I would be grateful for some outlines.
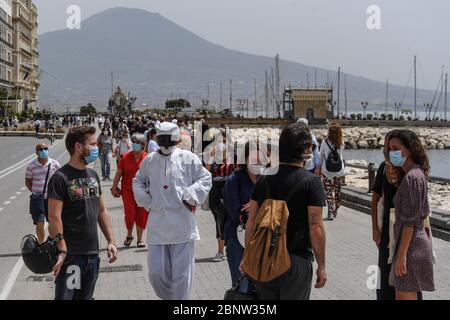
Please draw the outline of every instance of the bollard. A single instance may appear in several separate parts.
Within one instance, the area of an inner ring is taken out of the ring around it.
[[[376,168],[374,163],[369,163],[368,168],[368,178],[369,176],[368,183],[368,193],[372,192],[373,191],[373,187],[375,183]]]

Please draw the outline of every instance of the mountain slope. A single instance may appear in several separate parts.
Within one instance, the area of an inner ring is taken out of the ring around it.
[[[227,100],[229,95],[228,80],[233,79],[233,98],[254,97],[253,81],[255,77],[260,85],[264,82],[264,70],[270,69],[273,64],[273,58],[243,53],[211,43],[157,14],[138,9],[114,8],[105,11],[91,17],[82,22],[81,30],[63,30],[43,34],[40,38],[40,63],[44,71],[41,77],[40,102],[44,107],[50,105],[55,108],[64,108],[68,105],[78,106],[91,101],[101,108],[105,106],[111,91],[110,73],[114,72],[115,83],[138,97],[138,105],[144,103],[161,105],[171,94],[188,96],[195,105],[206,96],[206,82],[215,83],[211,88],[211,101],[217,106],[219,97],[219,83],[224,82],[223,105],[228,105]],[[363,78],[347,75],[347,81],[349,88],[349,105],[357,107],[361,100],[371,101],[371,105],[378,101],[382,107],[384,102],[385,84]],[[309,72],[313,84],[314,67],[281,60],[282,84],[299,85]],[[391,101],[401,101],[404,91],[403,87],[391,86]],[[317,69],[319,85],[326,82],[327,70]],[[336,73],[330,70],[330,79],[336,79]],[[263,95],[263,85],[258,86],[259,95]],[[408,90],[407,98],[411,98],[412,90]],[[429,96],[430,92],[424,90],[421,94]]]

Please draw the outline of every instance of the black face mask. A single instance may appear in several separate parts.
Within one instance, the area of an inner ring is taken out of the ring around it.
[[[167,148],[175,146],[177,143],[177,142],[172,140],[172,136],[170,135],[161,135],[156,137],[156,141],[160,147],[164,147]]]

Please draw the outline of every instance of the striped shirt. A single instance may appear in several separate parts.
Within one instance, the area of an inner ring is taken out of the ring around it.
[[[32,194],[42,194],[44,190],[44,186],[47,173],[48,169],[48,165],[50,165],[50,170],[47,182],[47,186],[48,188],[48,183],[53,174],[61,167],[58,161],[49,158],[46,164],[42,165],[36,157],[27,167],[25,177],[28,179],[32,179]],[[46,189],[45,198],[47,197],[47,191]]]

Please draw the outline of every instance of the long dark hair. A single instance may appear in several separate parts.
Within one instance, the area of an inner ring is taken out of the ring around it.
[[[390,140],[395,138],[399,139],[406,149],[410,150],[411,156],[413,161],[420,166],[426,177],[429,177],[430,168],[429,159],[426,153],[426,151],[421,141],[415,132],[408,130],[399,130],[390,135]]]

